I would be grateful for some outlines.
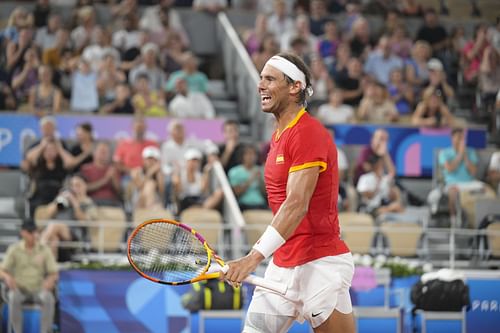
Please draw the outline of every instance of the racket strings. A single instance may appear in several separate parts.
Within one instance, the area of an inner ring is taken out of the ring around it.
[[[145,274],[156,279],[169,283],[177,283],[186,282],[204,273],[205,272],[208,260],[207,251],[203,245],[193,233],[173,223],[160,222],[147,224],[140,229],[131,240],[130,247],[130,257],[138,269]]]

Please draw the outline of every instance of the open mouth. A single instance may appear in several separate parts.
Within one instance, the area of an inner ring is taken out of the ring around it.
[[[261,95],[261,103],[263,104],[267,104],[271,101],[271,97],[268,95]]]

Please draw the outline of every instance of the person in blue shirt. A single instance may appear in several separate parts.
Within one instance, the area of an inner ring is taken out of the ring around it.
[[[473,149],[466,146],[466,140],[464,128],[457,127],[452,129],[451,134],[451,147],[441,150],[439,154],[439,165],[442,170],[449,199],[449,207],[451,216],[456,216],[456,205],[461,184],[473,182],[477,180],[476,175],[478,160],[477,154]]]

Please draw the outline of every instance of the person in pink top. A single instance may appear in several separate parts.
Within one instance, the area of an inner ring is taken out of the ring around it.
[[[118,168],[124,176],[128,176],[132,168],[142,167],[143,163],[142,154],[143,149],[149,146],[159,147],[156,141],[146,139],[145,135],[147,127],[144,118],[139,117],[134,119],[133,126],[133,137],[130,139],[125,139],[119,142],[114,153],[113,160]]]

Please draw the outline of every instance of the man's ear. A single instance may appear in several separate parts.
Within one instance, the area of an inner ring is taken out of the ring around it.
[[[296,81],[291,84],[290,85],[290,89],[289,87],[290,94],[294,95],[298,95],[300,93],[301,89],[301,83],[298,81]]]

